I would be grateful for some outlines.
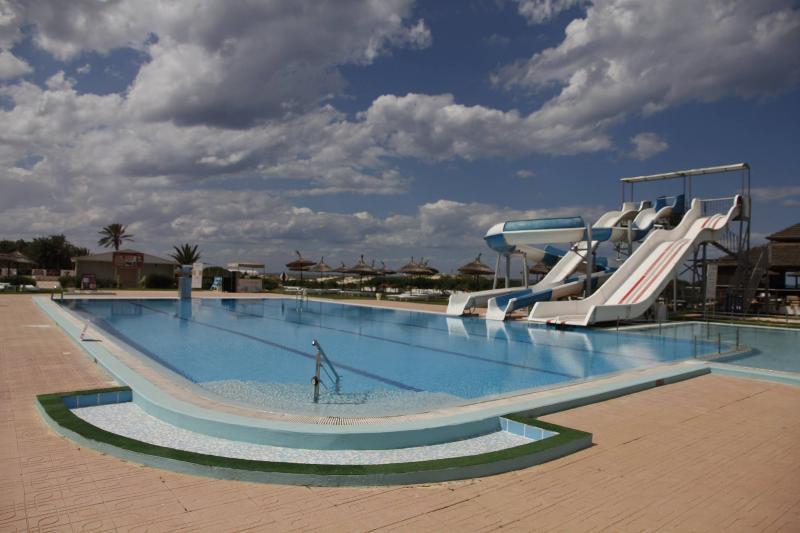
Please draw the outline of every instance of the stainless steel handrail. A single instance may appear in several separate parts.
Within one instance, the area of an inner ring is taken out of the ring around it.
[[[340,391],[340,387],[341,377],[317,340],[313,339],[312,344],[317,350],[315,362],[315,374],[311,381],[314,387],[313,402],[318,403],[319,399],[319,388],[320,384],[325,385],[321,378],[321,373],[324,369],[326,376],[334,383],[333,387],[337,395]]]

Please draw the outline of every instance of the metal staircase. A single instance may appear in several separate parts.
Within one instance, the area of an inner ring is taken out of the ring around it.
[[[753,299],[758,288],[764,276],[768,269],[768,255],[766,249],[762,249],[759,254],[755,262],[750,263],[750,257],[740,257],[737,267],[727,292],[726,299],[726,310],[730,312],[748,314]]]

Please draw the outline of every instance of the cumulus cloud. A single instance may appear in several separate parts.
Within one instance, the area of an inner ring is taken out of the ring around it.
[[[0,80],[6,80],[18,77],[32,72],[32,69],[28,63],[18,58],[8,51],[2,50],[4,51],[0,51]]]
[[[655,133],[651,132],[643,132],[633,136],[630,140],[634,148],[630,154],[630,156],[640,160],[644,160],[667,150],[669,146],[665,140]]]
[[[335,253],[352,254],[356,249],[405,255],[452,250],[449,256],[462,257],[464,248],[482,250],[481,234],[498,219],[573,214],[580,209],[519,211],[502,206],[441,200],[421,205],[411,214],[381,216],[364,212],[334,213],[304,207],[304,196],[334,194],[403,194],[415,177],[402,172],[406,158],[433,162],[589,152],[611,149],[610,127],[631,112],[650,113],[684,101],[712,99],[732,92],[747,95],[770,93],[797,82],[797,12],[781,1],[689,4],[599,0],[568,27],[562,44],[499,71],[494,80],[503,87],[535,91],[555,85],[560,93],[529,114],[461,103],[451,94],[383,94],[353,116],[326,103],[344,87],[340,66],[368,64],[400,47],[416,49],[431,46],[434,39],[425,21],[414,17],[411,0],[312,2],[225,2],[134,0],[52,2],[41,0],[0,3],[0,65],[7,61],[17,74],[0,87],[0,226],[6,234],[27,236],[61,230],[91,246],[97,227],[115,220],[131,223],[134,233],[165,252],[178,240],[200,240],[213,257],[252,256],[253,249],[275,259],[301,242]],[[28,66],[6,51],[23,38],[22,27],[34,44],[58,60],[85,64],[88,51],[105,54],[124,46],[140,51],[143,62],[123,92],[99,95],[79,92],[73,79],[59,71],[42,85],[18,78]],[[520,1],[519,9],[529,22],[545,21],[576,2]],[[632,139],[637,157],[657,153],[663,140],[646,132]],[[293,185],[288,192],[271,191],[273,180]]]
[[[775,202],[780,200],[782,205],[787,206],[793,206],[800,205],[800,186],[780,186],[778,187],[757,187],[751,189],[751,194],[754,199],[765,202]]]
[[[715,100],[727,95],[749,97],[777,92],[795,86],[800,77],[800,12],[791,0],[766,0],[755,2],[744,0],[697,2],[693,1],[657,2],[646,0],[596,0],[587,10],[585,17],[573,20],[566,28],[564,40],[557,46],[543,50],[530,58],[501,68],[492,78],[499,87],[532,91],[556,86],[560,91],[537,112],[540,117],[568,128],[593,126],[607,127],[634,113],[648,115],[685,102]]]
[[[527,20],[529,24],[541,24],[551,19],[561,12],[576,6],[586,3],[586,0],[515,0],[518,4],[517,8],[519,13]]]
[[[19,5],[19,18],[32,25],[33,41],[58,59],[68,60],[87,50],[105,53],[119,47],[140,49],[148,57],[128,91],[130,105],[146,119],[153,121],[171,120],[181,125],[208,124],[229,127],[246,128],[262,120],[279,118],[289,113],[300,113],[317,106],[326,94],[339,92],[345,83],[336,67],[347,64],[367,64],[393,47],[406,46],[421,48],[430,45],[432,38],[424,20],[410,21],[411,0],[312,2],[281,0],[269,2],[206,2],[199,0],[164,2],[153,0],[120,0],[100,3],[84,0],[64,4],[35,0]]]

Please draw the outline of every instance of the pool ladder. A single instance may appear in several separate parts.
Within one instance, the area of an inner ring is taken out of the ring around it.
[[[315,373],[311,381],[314,387],[313,402],[318,404],[319,398],[319,388],[321,384],[327,388],[329,388],[322,380],[322,374],[323,370],[329,380],[333,382],[333,389],[337,395],[340,391],[340,385],[341,377],[330,360],[325,353],[322,347],[318,341],[314,339],[311,344],[317,349],[316,358]]]

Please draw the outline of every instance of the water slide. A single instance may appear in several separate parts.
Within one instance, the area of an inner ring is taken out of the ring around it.
[[[738,195],[732,198],[713,200],[693,199],[691,208],[676,227],[670,230],[660,229],[651,232],[644,242],[602,286],[588,298],[576,301],[537,302],[529,316],[529,320],[536,322],[583,326],[596,323],[635,318],[643,314],[655,301],[672,278],[676,270],[700,243],[718,240],[725,231],[729,222],[737,218],[742,209],[742,197]]]
[[[457,316],[464,315],[469,309],[485,306],[491,298],[519,290],[519,287],[506,287],[474,292],[457,292],[450,295],[447,311],[448,315]],[[555,265],[566,252],[549,245],[540,248],[522,245],[523,246],[509,246],[501,250],[496,250],[500,253],[519,253],[524,252],[533,263],[541,262],[547,265]]]
[[[579,277],[572,275],[578,270],[586,255],[587,241],[580,242],[537,284],[533,287],[494,297],[488,301],[486,318],[492,320],[503,320],[515,310],[531,306],[538,302],[556,300],[575,295],[580,294],[585,286],[585,276]],[[658,221],[667,220],[675,214],[683,213],[684,195],[657,198],[655,207],[648,207],[644,202],[637,206],[625,203],[621,211],[614,211],[604,214],[592,227],[590,249],[593,253],[598,245],[603,241],[618,242],[622,240],[639,241],[649,233]],[[593,288],[604,282],[614,270],[608,269],[604,258],[597,258],[595,263],[604,270],[592,274]],[[628,226],[622,226],[622,222],[629,222]]]
[[[497,224],[490,229],[484,238],[489,246],[500,254],[510,255],[523,252],[534,263],[541,262],[548,265],[554,265],[547,277],[547,288],[560,284],[581,264],[582,257],[573,250],[565,254],[549,245],[553,243],[570,243],[585,239],[586,225],[581,217],[566,217],[562,218],[534,219],[513,221]],[[451,294],[448,304],[447,315],[461,316],[472,308],[486,306],[491,299],[520,291],[520,287],[506,287],[476,292],[460,292]],[[637,216],[646,203],[625,202],[621,211],[611,211],[600,217],[593,227],[613,226]],[[532,245],[548,244],[542,250]],[[540,288],[546,288],[541,282],[536,285]]]
[[[579,294],[585,286],[585,277],[577,278],[574,274],[585,260],[588,236],[585,228],[581,235],[584,240],[577,243],[550,271],[542,280],[533,287],[498,295],[488,300],[486,318],[492,320],[504,320],[515,310],[531,306],[540,301],[549,301]],[[601,242],[618,242],[622,240],[639,240],[650,231],[657,221],[666,219],[676,212],[682,212],[683,196],[671,198],[659,198],[656,203],[656,207],[650,207],[648,203],[625,203],[620,211],[611,211],[601,216],[592,226],[589,249],[592,254]],[[530,229],[522,229],[528,233],[524,236],[516,226],[511,226],[512,233],[506,238],[514,243],[529,239],[536,230]],[[606,280],[611,271],[605,268],[601,272],[592,273],[594,287]],[[605,258],[596,258],[597,266],[606,267]]]

